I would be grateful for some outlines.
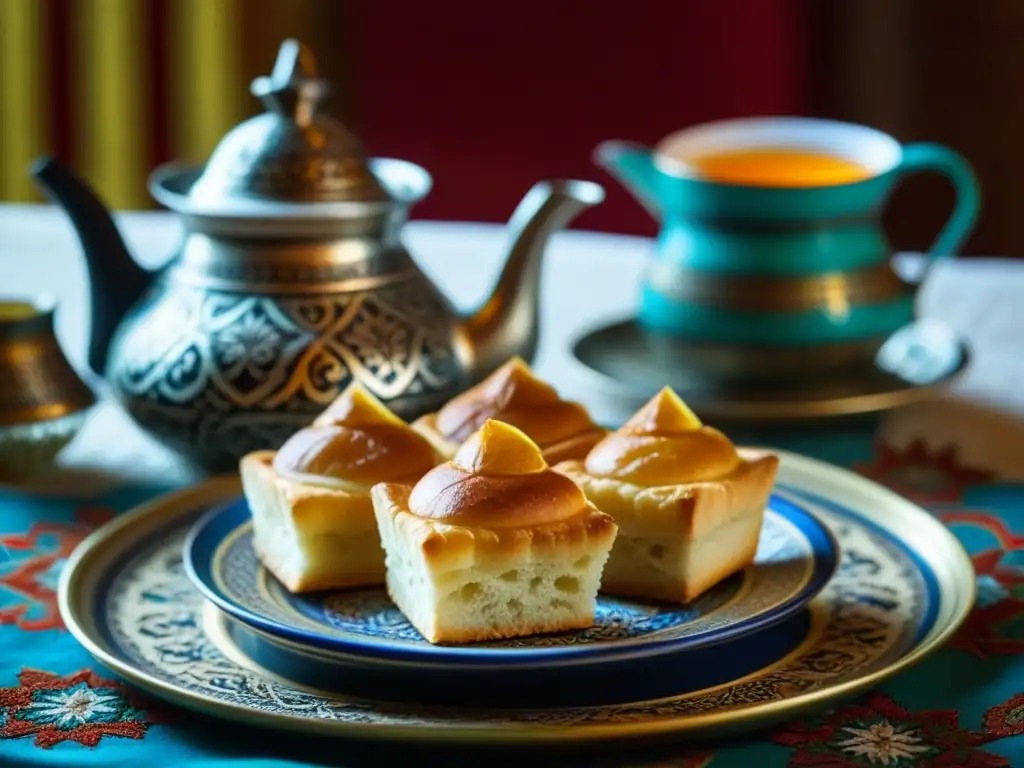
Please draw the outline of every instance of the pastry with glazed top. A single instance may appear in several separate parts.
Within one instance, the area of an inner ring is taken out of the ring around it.
[[[414,482],[443,459],[423,436],[402,421],[359,384],[352,384],[308,427],[296,432],[279,450],[248,453],[239,463],[243,487],[253,518],[254,546],[262,563],[290,592],[300,592],[384,584],[384,560],[369,492],[377,482]]]
[[[447,457],[454,455],[459,445],[467,439],[488,419],[495,419],[519,428],[542,449],[545,460],[550,464],[572,459],[581,459],[608,432],[595,424],[581,404],[561,399],[554,388],[537,378],[521,358],[515,356],[477,385],[454,398],[437,412],[422,417],[413,423],[413,427],[422,432]]]
[[[670,388],[664,388],[619,429],[600,441],[582,461],[564,462],[555,468],[575,481],[598,509],[614,517],[620,531],[602,579],[602,593],[683,603],[691,601],[716,584],[754,562],[765,509],[774,484],[779,462],[776,456],[764,452],[738,451],[728,438],[715,428],[705,426]]]
[[[416,629],[431,643],[464,643],[592,627],[601,574],[617,532],[613,519],[596,510],[573,481],[549,468],[539,447],[516,427],[489,419],[463,444],[451,460],[432,469],[415,484],[381,483],[372,489],[373,504],[386,557],[388,594]]]

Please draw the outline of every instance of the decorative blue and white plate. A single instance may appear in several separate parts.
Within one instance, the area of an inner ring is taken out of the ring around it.
[[[594,626],[587,630],[465,646],[444,647],[428,644],[392,603],[383,587],[294,596],[261,565],[253,549],[251,517],[243,497],[204,516],[187,540],[184,555],[186,569],[200,591],[227,614],[273,637],[379,664],[398,662],[474,669],[548,666],[630,660],[662,653],[694,649],[748,635],[795,615],[822,589],[836,568],[836,545],[826,528],[797,502],[775,496],[767,511],[755,563],[684,607],[600,596]]]
[[[753,669],[730,668],[716,679],[710,671],[703,679],[676,677],[684,657],[660,656],[661,674],[676,680],[676,691],[640,701],[630,690],[589,703],[503,707],[432,705],[335,694],[282,679],[248,657],[238,636],[191,582],[182,563],[182,547],[197,516],[238,496],[238,479],[220,479],[154,501],[107,524],[76,550],[63,573],[59,592],[61,616],[73,634],[99,662],[144,689],[195,710],[257,725],[330,735],[455,742],[584,741],[675,733],[709,738],[719,732],[759,728],[810,708],[827,706],[868,688],[932,652],[952,636],[969,611],[974,599],[974,573],[961,544],[931,514],[862,477],[814,460],[781,452],[779,497],[805,507],[825,523],[838,543],[841,561],[833,577],[807,610],[756,635],[778,642],[773,658],[757,660]],[[690,653],[713,654],[699,666],[711,667],[738,655],[734,643],[706,647]]]

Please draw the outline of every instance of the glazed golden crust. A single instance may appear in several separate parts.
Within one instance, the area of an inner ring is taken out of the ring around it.
[[[551,524],[499,529],[451,524],[415,515],[409,511],[410,485],[381,483],[371,490],[379,523],[382,517],[391,521],[397,535],[421,552],[428,567],[435,573],[473,568],[483,568],[487,565],[569,555],[578,552],[581,556],[600,546],[611,546],[617,530],[614,520],[588,504],[580,514]]]
[[[586,470],[582,461],[569,461],[556,466],[555,470],[564,474],[581,487],[588,499],[598,508],[613,516],[623,531],[637,536],[652,537],[667,535],[695,540],[721,525],[723,521],[765,501],[771,493],[779,463],[778,456],[765,452],[742,451],[740,464],[729,475],[715,480],[689,484],[643,487],[612,478],[593,477]]]
[[[635,434],[671,435],[699,429],[702,425],[701,420],[694,413],[670,387],[665,386],[625,422],[617,432]]]
[[[282,476],[309,483],[319,482],[335,486],[340,483],[368,488],[377,482],[415,481],[442,459],[428,440],[392,413],[359,384],[353,384],[309,427],[299,430],[278,450],[273,462],[275,470]]]
[[[253,516],[254,530],[254,546],[261,561],[287,589],[294,593],[379,584],[384,580],[383,554],[379,550],[379,536],[368,490],[349,491],[299,483],[280,477],[272,465],[274,451],[257,451],[243,457],[240,466],[243,488]]]
[[[616,522],[589,503],[576,483],[549,468],[538,447],[520,429],[490,419],[462,445],[451,461],[432,470],[415,485],[380,483],[371,492],[381,542],[387,554],[387,587],[390,595],[416,629],[431,642],[467,642],[589,627],[593,624],[600,577],[617,532]]]
[[[738,466],[739,458],[731,441],[718,430],[705,426],[670,388],[666,387],[653,397],[620,428],[600,441],[585,458],[585,468],[590,475],[617,479],[634,485],[651,487],[707,481],[726,476]]]
[[[735,448],[726,436],[712,427],[701,427],[700,429],[668,435],[612,433],[598,443],[585,458],[585,469],[591,475],[610,478],[645,487],[673,485],[712,480],[729,475],[738,465],[739,459]]]
[[[705,426],[671,389],[665,388],[651,399],[618,430],[600,442],[584,460],[563,462],[554,467],[579,485],[590,502],[613,517],[620,528],[602,576],[601,591],[610,594],[685,603],[751,563],[755,559],[765,509],[779,465],[778,457],[767,452],[739,451],[720,431]]]
[[[551,470],[522,476],[489,477],[466,472],[450,465],[441,465],[426,475],[415,487],[411,501],[411,512],[417,516],[455,525],[496,529],[520,528],[550,524],[573,518],[587,509],[586,499],[578,486],[565,476]]]
[[[765,507],[773,486],[779,462],[775,455],[742,451],[740,465],[729,476],[713,481],[673,486],[641,487],[610,478],[596,478],[585,472],[581,461],[567,462],[555,467],[578,483],[594,506],[612,516],[619,527],[613,550],[603,573],[601,591],[609,594],[687,604],[724,579],[748,566],[755,559]]]
[[[407,426],[377,425],[355,428],[332,424],[301,429],[279,449],[274,460],[274,467],[280,474],[300,478],[327,478],[370,487],[377,482],[391,482],[418,479],[438,462],[439,456],[427,440]]]
[[[432,469],[416,484],[409,498],[409,511],[418,516],[461,526],[503,529],[549,525],[587,512],[589,506],[580,488],[565,476],[549,469],[539,449],[521,430],[498,421],[489,420],[461,446],[451,460]]]
[[[416,481],[441,459],[424,436],[418,434],[357,383],[346,389],[310,426],[297,432],[277,451],[257,451],[242,458],[240,465],[243,487],[253,518],[253,544],[263,565],[292,592],[377,585],[385,581],[384,557],[370,495],[372,484],[382,481]]]
[[[460,445],[488,419],[495,419],[519,428],[539,445],[550,463],[573,458],[582,458],[606,432],[595,424],[581,404],[561,399],[553,387],[536,378],[521,358],[513,358],[481,383],[454,398],[439,411],[418,419],[413,426],[428,438],[445,455],[450,457]]]
[[[265,483],[273,483],[275,493],[291,519],[309,533],[327,530],[337,532],[348,530],[354,533],[364,532],[369,526],[365,513],[369,508],[369,488],[359,490],[334,488],[297,482],[281,477],[273,467],[274,451],[257,451],[242,457],[242,466],[250,472],[262,476]]]

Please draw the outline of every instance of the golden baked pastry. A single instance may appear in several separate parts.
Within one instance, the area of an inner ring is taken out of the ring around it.
[[[776,477],[779,458],[769,453],[739,452],[724,434],[703,424],[671,389],[665,388],[649,401],[627,423],[597,444],[583,461],[563,462],[554,468],[575,481],[597,508],[613,517],[620,530],[602,578],[601,592],[673,602],[689,602],[723,579],[751,564],[756,553],[764,511]]]
[[[582,457],[608,432],[595,424],[581,404],[561,399],[553,387],[537,378],[521,358],[515,356],[479,384],[454,398],[436,413],[428,414],[415,421],[412,426],[425,435],[444,456],[451,457],[462,443],[489,419],[495,419],[519,428],[542,449],[546,461],[550,464]]]
[[[612,518],[596,510],[572,481],[549,468],[538,446],[516,427],[490,419],[462,445],[451,460],[432,469],[415,484],[382,483],[373,488],[372,497],[387,564],[387,587],[392,599],[418,631],[431,643],[461,643],[585,628],[593,624],[601,574],[617,532]]]
[[[358,383],[351,385],[310,427],[300,430],[278,450],[248,453],[239,463],[243,487],[253,518],[255,549],[262,563],[292,592],[384,584],[384,559],[370,498],[370,488],[379,481],[415,481],[443,459],[428,441],[395,415]]]

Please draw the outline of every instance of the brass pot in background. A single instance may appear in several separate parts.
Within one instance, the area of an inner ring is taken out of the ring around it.
[[[5,300],[0,297],[0,482],[15,482],[51,467],[61,449],[76,435],[95,400],[94,394],[67,360],[56,338],[53,304],[43,301]]]

